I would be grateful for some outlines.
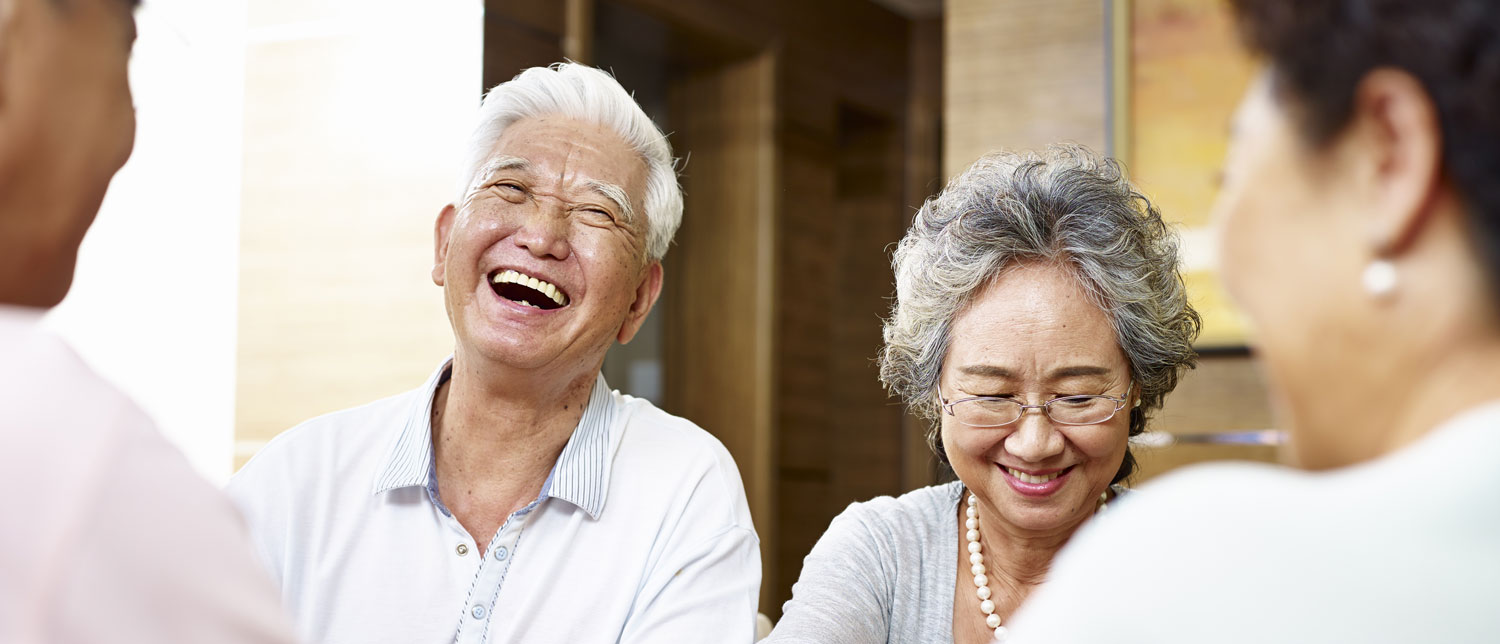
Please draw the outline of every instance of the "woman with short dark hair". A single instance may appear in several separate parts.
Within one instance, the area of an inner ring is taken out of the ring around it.
[[[1205,466],[1167,477],[1117,509],[1109,522],[1076,538],[1054,568],[1054,576],[1016,621],[1016,641],[1041,643],[1124,642],[1500,642],[1500,318],[1500,4],[1489,0],[1237,0],[1232,3],[1249,47],[1267,62],[1237,113],[1216,214],[1225,282],[1258,331],[1256,340],[1296,465],[1308,472],[1248,464]]]

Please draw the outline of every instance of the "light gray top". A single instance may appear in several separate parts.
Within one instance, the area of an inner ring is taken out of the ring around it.
[[[897,498],[887,496],[852,504],[836,518],[804,561],[800,577],[793,587],[793,599],[785,604],[782,619],[765,642],[772,644],[862,644],[951,643],[959,529],[957,506],[965,489],[959,481],[914,490]],[[1112,484],[1111,491],[1117,500],[1133,495],[1127,488]]]
[[[958,539],[957,504],[963,489],[960,481],[915,490],[898,498],[882,497],[851,505],[835,519],[804,561],[800,577],[793,588],[793,599],[785,604],[783,616],[766,642],[774,644],[808,643],[827,644],[851,644],[952,642],[952,614]]]

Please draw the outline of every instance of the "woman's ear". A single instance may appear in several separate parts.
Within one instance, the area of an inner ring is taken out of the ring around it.
[[[1421,82],[1406,71],[1384,68],[1369,72],[1356,88],[1346,137],[1354,137],[1352,152],[1362,156],[1361,166],[1360,179],[1371,196],[1363,213],[1372,256],[1391,257],[1403,253],[1424,230],[1442,186],[1442,131],[1435,105]]]

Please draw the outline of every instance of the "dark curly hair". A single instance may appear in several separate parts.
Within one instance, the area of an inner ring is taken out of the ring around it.
[[[1246,47],[1268,58],[1276,94],[1290,109],[1309,144],[1324,145],[1342,131],[1351,115],[1356,88],[1367,73],[1378,68],[1395,68],[1409,73],[1421,83],[1434,103],[1441,126],[1443,170],[1466,204],[1474,241],[1488,268],[1493,293],[1500,295],[1500,162],[1500,3],[1493,0],[1230,0]]]

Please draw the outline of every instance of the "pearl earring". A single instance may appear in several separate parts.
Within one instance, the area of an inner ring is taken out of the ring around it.
[[[1376,298],[1385,298],[1395,291],[1397,283],[1397,271],[1395,265],[1387,259],[1374,259],[1365,268],[1362,275],[1363,286],[1369,295]]]

